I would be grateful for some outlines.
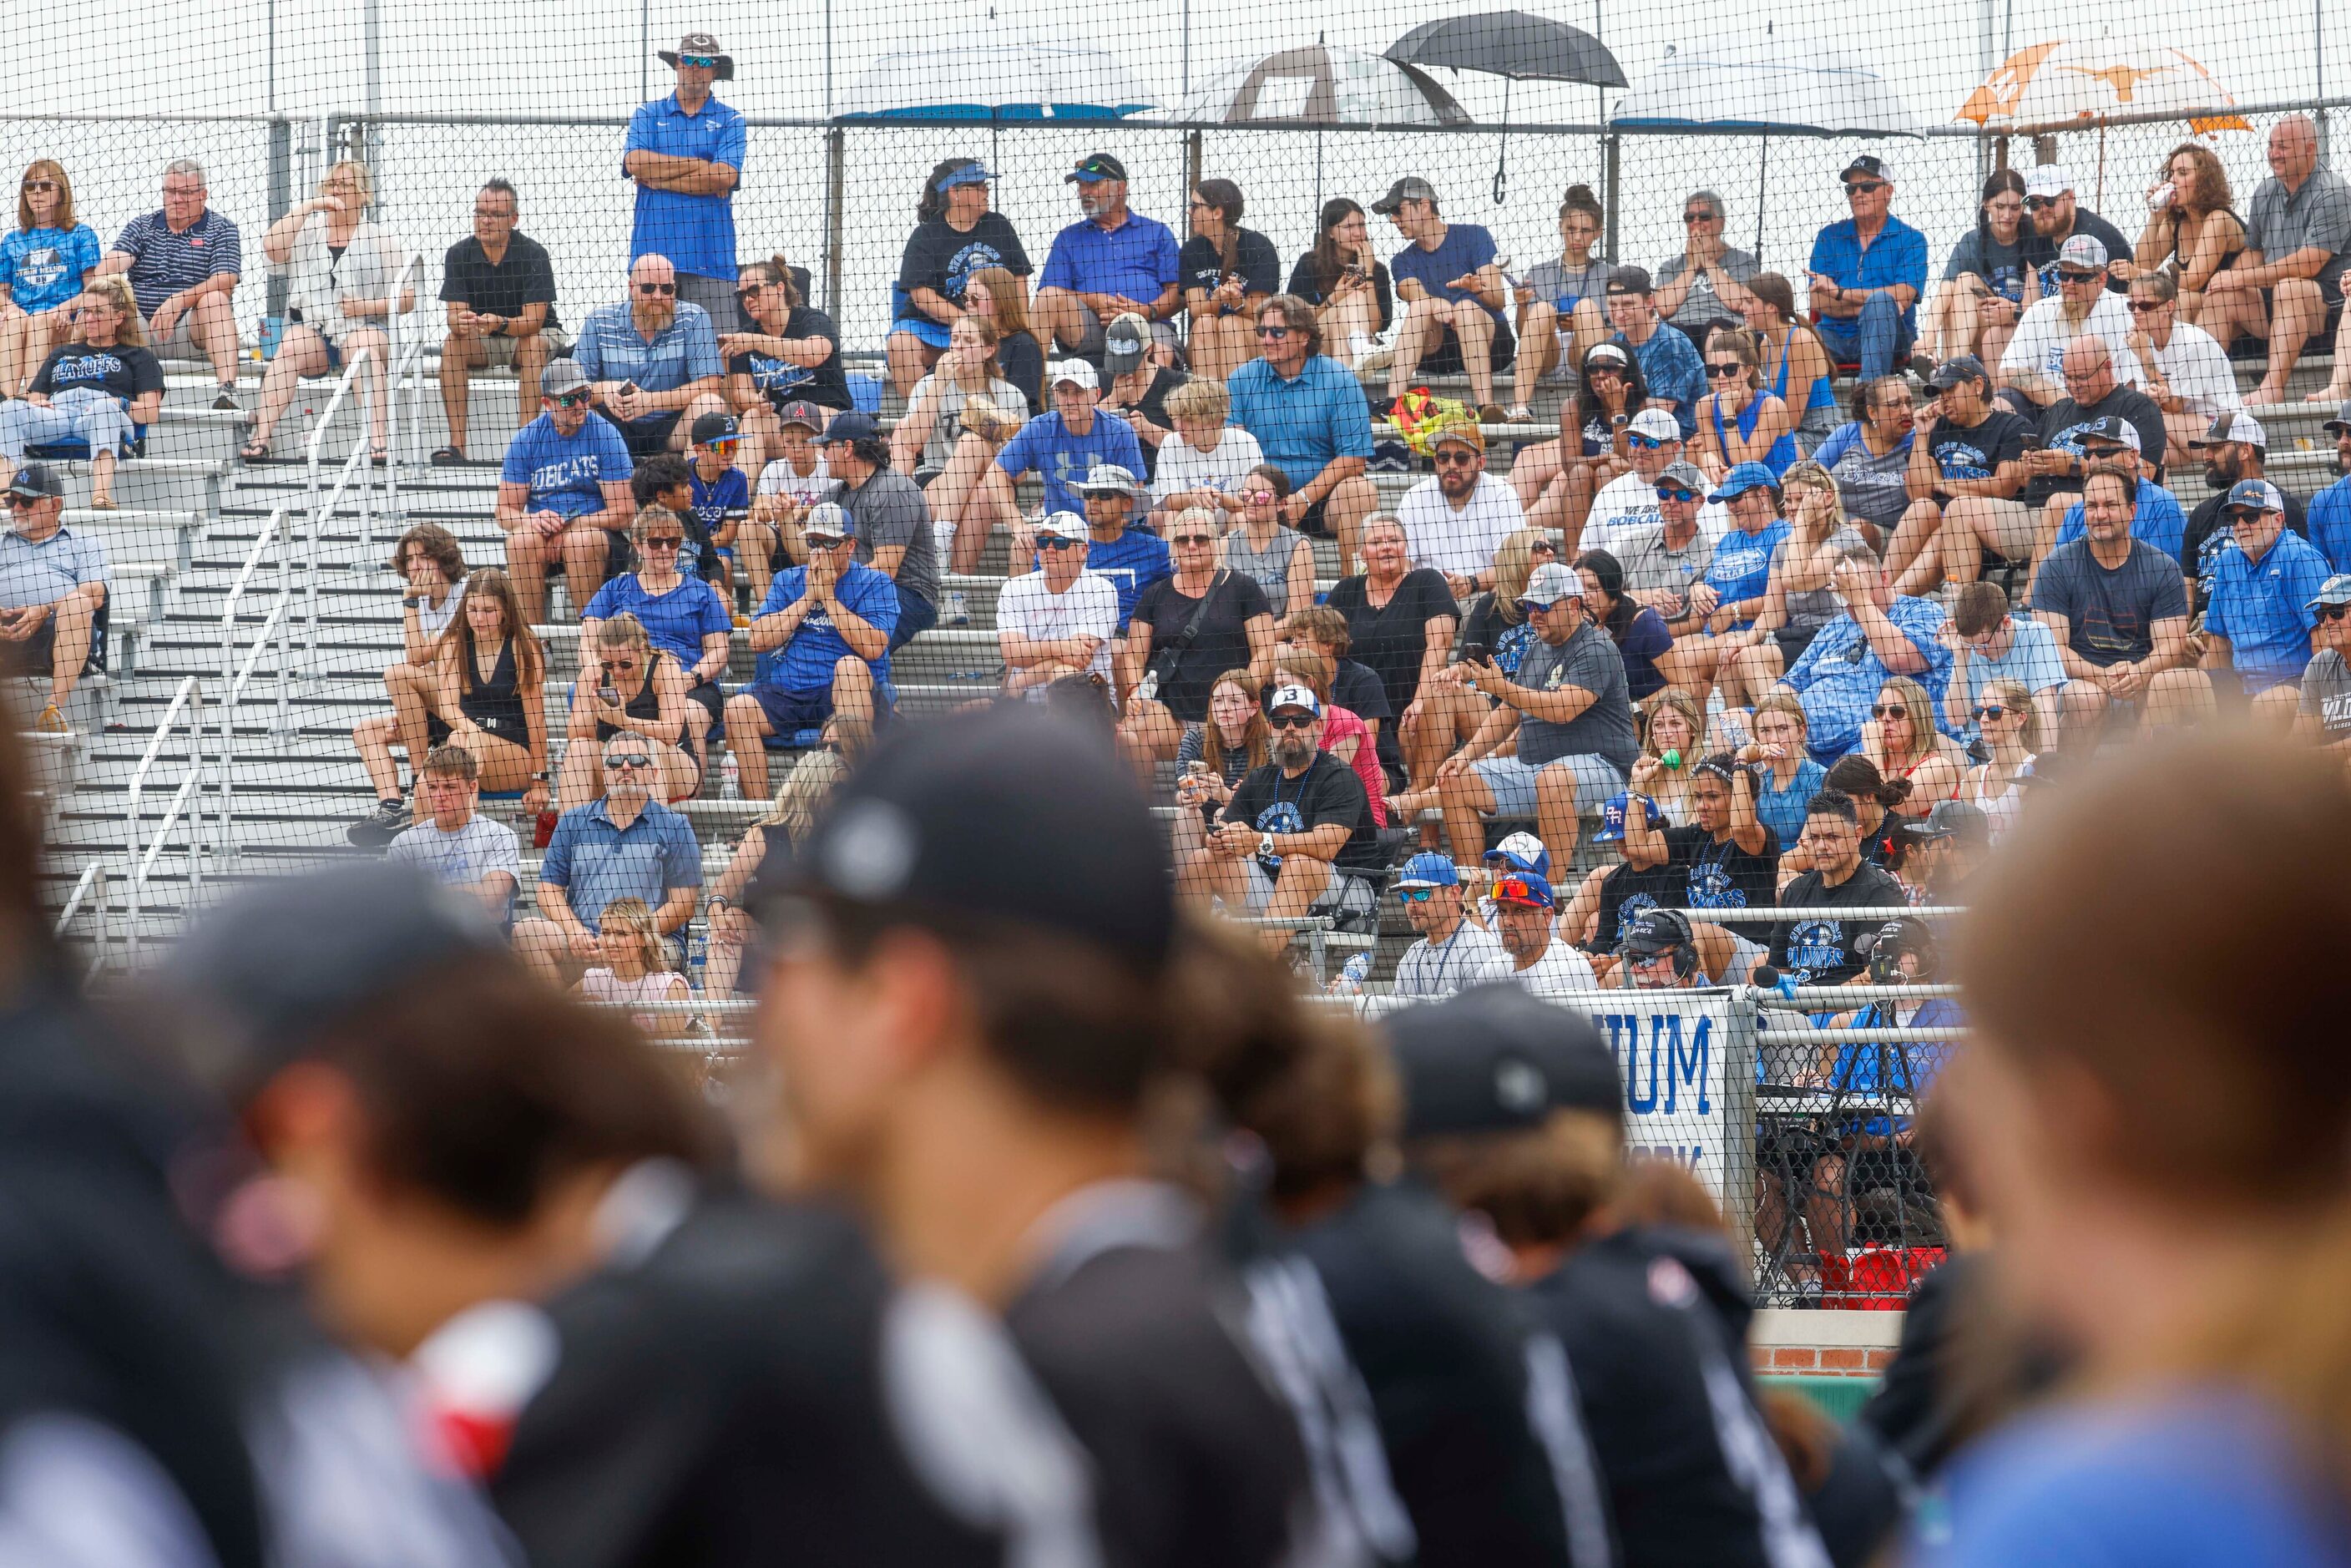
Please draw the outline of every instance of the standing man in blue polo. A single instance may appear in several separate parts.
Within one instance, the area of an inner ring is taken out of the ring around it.
[[[1103,351],[1106,325],[1120,314],[1133,312],[1151,323],[1155,341],[1172,349],[1175,340],[1172,319],[1182,308],[1177,285],[1180,245],[1166,225],[1127,209],[1127,172],[1110,153],[1094,153],[1080,162],[1064,182],[1076,183],[1083,218],[1057,234],[1041,275],[1032,313],[1040,337],[1070,352],[1098,362]]]
[[[1917,336],[1915,308],[1925,287],[1929,256],[1925,235],[1889,214],[1894,184],[1889,166],[1875,154],[1860,154],[1841,174],[1852,216],[1820,230],[1810,259],[1810,298],[1820,335],[1837,359],[1857,358],[1863,382],[1891,373]]]
[[[1313,306],[1295,294],[1270,297],[1257,309],[1258,358],[1239,365],[1228,377],[1229,423],[1255,436],[1266,459],[1282,468],[1292,492],[1281,505],[1281,521],[1302,531],[1330,534],[1339,542],[1341,576],[1354,574],[1364,519],[1379,507],[1377,494],[1366,473],[1373,448],[1369,407],[1356,376],[1335,358],[1323,354],[1321,329]]]
[[[686,34],[676,51],[660,51],[658,57],[675,69],[674,92],[634,110],[624,144],[623,172],[637,186],[631,250],[632,263],[650,253],[667,257],[675,267],[679,298],[698,306],[723,332],[736,327],[737,239],[731,204],[741,177],[748,136],[742,113],[711,96],[712,81],[734,79],[735,63],[708,32]]]
[[[1004,446],[987,477],[1003,516],[1018,517],[1013,484],[1024,472],[1036,471],[1045,488],[1041,516],[1061,511],[1084,513],[1080,484],[1098,465],[1110,464],[1134,475],[1144,470],[1140,442],[1123,417],[1098,409],[1100,380],[1092,366],[1079,358],[1056,362],[1048,371],[1049,394],[1053,407],[1028,422]]]

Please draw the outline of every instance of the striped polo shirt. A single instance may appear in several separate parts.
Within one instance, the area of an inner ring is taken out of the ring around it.
[[[185,232],[173,232],[161,211],[141,214],[125,225],[110,248],[134,257],[128,275],[141,317],[152,317],[165,299],[215,275],[241,275],[240,237],[236,224],[210,208]]]

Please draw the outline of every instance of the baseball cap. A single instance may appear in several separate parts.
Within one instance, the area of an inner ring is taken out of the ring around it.
[[[1092,366],[1085,361],[1074,358],[1054,362],[1050,367],[1047,379],[1048,389],[1065,382],[1072,383],[1084,390],[1098,391],[1100,387],[1099,376]]]
[[[1625,927],[1618,950],[1624,952],[1653,954],[1681,948],[1695,948],[1695,936],[1687,918],[1677,911],[1654,908],[1644,911]]]
[[[2223,510],[2233,512],[2241,509],[2252,509],[2262,512],[2280,512],[2283,510],[2282,495],[2273,484],[2264,479],[2246,479],[2238,481],[2228,493]]]
[[[175,1015],[189,1021],[199,1073],[236,1103],[302,1054],[306,1043],[371,1004],[412,988],[434,968],[467,958],[512,963],[505,936],[480,903],[402,863],[367,859],[304,875],[257,882],[193,920],[153,977],[158,995],[169,998]]]
[[[777,416],[779,426],[799,425],[813,434],[823,431],[832,413],[805,400],[792,400],[782,404],[778,410]]]
[[[2078,233],[2068,237],[2060,249],[2058,260],[2061,270],[2066,268],[2096,270],[2105,268],[2108,265],[2109,256],[2104,243],[2095,235],[2084,233]]]
[[[1952,838],[1977,842],[1989,842],[1991,836],[1991,820],[1980,807],[1965,800],[1947,800],[1937,804],[1925,819],[1907,827],[1907,836],[1917,840],[1936,840]]]
[[[1603,827],[1592,836],[1591,842],[1622,842],[1625,836],[1625,826],[1631,801],[1640,801],[1648,821],[1662,821],[1662,814],[1652,798],[1621,790],[1610,798],[1603,807]]]
[[[1638,434],[1658,441],[1679,441],[1682,437],[1681,430],[1673,414],[1666,411],[1653,408],[1646,408],[1634,414],[1627,426],[1629,434]]]
[[[2029,199],[2053,197],[2073,191],[2074,186],[2071,174],[2062,164],[2048,163],[2036,166],[2026,174],[2025,193]]]
[[[722,413],[707,413],[698,417],[690,428],[690,438],[695,444],[706,446],[716,443],[740,440],[740,427],[735,416]]]
[[[2346,400],[2340,406],[2335,418],[2323,422],[2322,430],[2338,433],[2351,428],[2351,400]]]
[[[1513,868],[1497,874],[1489,894],[1495,904],[1549,910],[1555,907],[1555,894],[1546,877],[1535,872]]]
[[[1702,498],[1707,497],[1708,482],[1703,472],[1687,459],[1677,459],[1660,471],[1655,482],[1656,486],[1677,485],[1694,492]]]
[[[1598,1111],[1622,1119],[1625,1090],[1614,1060],[1593,1019],[1582,1011],[1542,1000],[1515,983],[1499,982],[1470,988],[1444,1001],[1402,1009],[1386,1017],[1383,1026],[1404,1088],[1406,1137],[1516,1131],[1539,1125],[1554,1109]]]
[[[1113,318],[1104,331],[1104,369],[1113,376],[1129,372],[1140,365],[1151,344],[1152,337],[1149,326],[1141,316],[1133,312],[1122,312]]]
[[[2317,596],[2305,608],[2351,604],[2351,574],[2337,573],[2330,576],[2325,580]]]
[[[1604,290],[1604,296],[1633,295],[1646,296],[1654,292],[1653,281],[1647,270],[1637,267],[1628,266],[1613,268]]]
[[[1123,466],[1113,464],[1098,463],[1092,466],[1081,482],[1075,487],[1082,494],[1111,493],[1134,497],[1139,493],[1139,486],[1134,476]]]
[[[2076,440],[2096,440],[2109,442],[2125,446],[2134,453],[2143,453],[2143,444],[2137,428],[2129,420],[2117,415],[2103,415],[2076,428],[2074,433]]]
[[[935,180],[934,186],[935,191],[942,193],[962,185],[988,183],[997,177],[980,161],[975,160],[958,165]]]
[[[1531,871],[1547,878],[1550,874],[1552,861],[1548,849],[1534,833],[1521,830],[1507,836],[1499,843],[1485,850],[1483,858],[1489,866],[1498,861],[1504,861],[1520,870]]]
[[[818,438],[820,444],[828,445],[864,439],[879,439],[879,426],[872,416],[855,410],[834,413]]]
[[[735,77],[735,63],[732,57],[725,53],[714,36],[706,32],[694,32],[684,35],[676,51],[657,51],[657,58],[675,68],[681,55],[715,57],[717,62],[714,74],[717,80],[732,80]]]
[[[1930,390],[1939,392],[1965,382],[1989,382],[1990,376],[1980,359],[1973,354],[1961,354],[1947,359],[1934,368],[1926,383]]]
[[[20,466],[5,493],[30,499],[62,498],[66,493],[61,476],[47,463],[28,462]]]
[[[541,380],[542,397],[550,398],[564,395],[585,389],[590,384],[586,373],[574,359],[565,357],[549,361],[542,373]]]
[[[1583,592],[1582,580],[1570,568],[1555,560],[1538,565],[1531,574],[1517,601],[1520,605],[1546,609],[1567,598],[1582,599]]]
[[[1720,486],[1709,498],[1716,503],[1727,502],[1751,490],[1761,488],[1778,491],[1781,482],[1769,467],[1760,462],[1742,462],[1733,466],[1726,476]]]
[[[840,787],[796,861],[769,888],[785,894],[819,894],[903,912],[911,924],[953,921],[957,928],[1009,922],[1072,937],[1156,972],[1168,958],[1176,924],[1172,871],[1165,839],[1130,771],[1098,733],[1034,704],[1009,704],[895,727]]]
[[[1398,871],[1393,885],[1398,888],[1452,887],[1460,885],[1458,869],[1448,854],[1424,851],[1411,856]]]
[[[1064,176],[1065,183],[1091,183],[1105,179],[1124,182],[1129,178],[1123,163],[1114,156],[1105,152],[1095,152],[1080,162],[1072,171]]]
[[[1428,440],[1431,450],[1449,443],[1469,446],[1482,455],[1487,450],[1482,430],[1475,421],[1456,419],[1442,424]]]
[[[2228,443],[2249,444],[2265,453],[2267,446],[2266,431],[2254,417],[2241,411],[2225,411],[2215,415],[2199,444]]]
[[[803,538],[815,537],[836,539],[847,539],[855,538],[854,520],[849,512],[836,503],[821,502],[811,507],[806,515],[801,527]]]
[[[1063,510],[1048,513],[1034,525],[1032,533],[1069,539],[1086,539],[1090,538],[1090,528],[1085,519],[1071,512]]]
[[[1864,153],[1855,156],[1840,172],[1840,182],[1849,182],[1856,173],[1870,178],[1891,182],[1894,177],[1890,164],[1878,154]]]
[[[1296,684],[1285,684],[1273,688],[1265,700],[1264,711],[1270,716],[1287,708],[1297,709],[1317,716],[1322,712],[1322,705],[1311,689]]]
[[[1371,212],[1382,215],[1389,215],[1398,211],[1403,203],[1408,200],[1434,202],[1437,199],[1436,189],[1426,180],[1415,176],[1405,176],[1394,182],[1386,193],[1371,204]]]

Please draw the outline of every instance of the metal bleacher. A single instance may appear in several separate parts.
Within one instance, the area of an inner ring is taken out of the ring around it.
[[[498,454],[517,424],[513,379],[488,372],[474,381],[468,466],[435,469],[423,461],[445,435],[429,352],[413,372],[403,411],[396,516],[375,515],[363,539],[356,515],[342,508],[318,537],[316,653],[292,641],[283,727],[274,701],[281,654],[258,636],[277,590],[279,556],[287,552],[296,596],[300,597],[309,472],[298,456],[334,386],[308,384],[277,435],[276,459],[246,465],[235,456],[246,417],[210,410],[210,377],[175,371],[142,456],[120,464],[114,512],[89,511],[86,464],[70,462],[68,525],[104,540],[114,574],[110,674],[74,716],[80,734],[53,749],[47,889],[53,910],[75,901],[66,936],[86,951],[103,936],[111,956],[135,945],[142,960],[174,935],[187,914],[243,880],[290,872],[350,853],[343,831],[374,799],[349,738],[353,721],[386,706],[380,674],[400,653],[399,584],[381,564],[405,523],[430,519],[452,530],[475,565],[501,561],[501,536],[492,519]],[[946,582],[965,592],[971,625],[927,632],[893,659],[904,711],[937,714],[992,691],[1000,668],[992,626],[1006,551],[999,536],[975,575]],[[2297,402],[2256,410],[2272,435],[2271,476],[2304,500],[2333,476],[2333,443],[2318,428],[2333,406]],[[704,799],[686,803],[713,876],[766,802]],[[224,612],[247,563],[259,563],[235,606],[234,658],[252,670],[232,733],[223,736]],[[560,740],[565,685],[577,661],[577,625],[549,627],[549,736]],[[1505,469],[1516,443],[1550,437],[1555,425],[1488,426],[1493,468]],[[336,413],[323,447],[337,466],[360,432],[353,409]],[[1378,975],[1386,975],[1407,936],[1394,911],[1384,912]],[[211,771],[167,828],[162,823],[200,753]],[[2298,370],[2293,396],[2323,385],[2330,365],[2323,356]],[[1374,475],[1388,507],[1423,474]],[[1330,541],[1318,541],[1318,575],[1327,589],[1338,564]],[[278,509],[287,508],[289,536],[256,547]],[[750,678],[750,651],[738,630],[733,679]],[[2196,476],[2180,476],[2185,504],[2198,500]],[[240,391],[250,408],[258,378],[250,367]],[[524,823],[527,884],[537,867]],[[233,802],[234,834],[220,821],[222,800]],[[1438,381],[1431,390],[1457,397],[1465,390]]]

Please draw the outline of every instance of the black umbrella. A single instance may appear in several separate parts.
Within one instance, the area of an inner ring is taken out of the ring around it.
[[[1506,10],[1448,17],[1418,25],[1384,51],[1385,57],[1397,64],[1499,75],[1507,80],[1544,79],[1623,89],[1628,80],[1615,57],[1597,37],[1572,26],[1522,11]],[[1506,189],[1507,135],[1505,131],[1494,187],[1494,200],[1501,202]],[[1504,120],[1508,120],[1509,89],[1506,84]]]

